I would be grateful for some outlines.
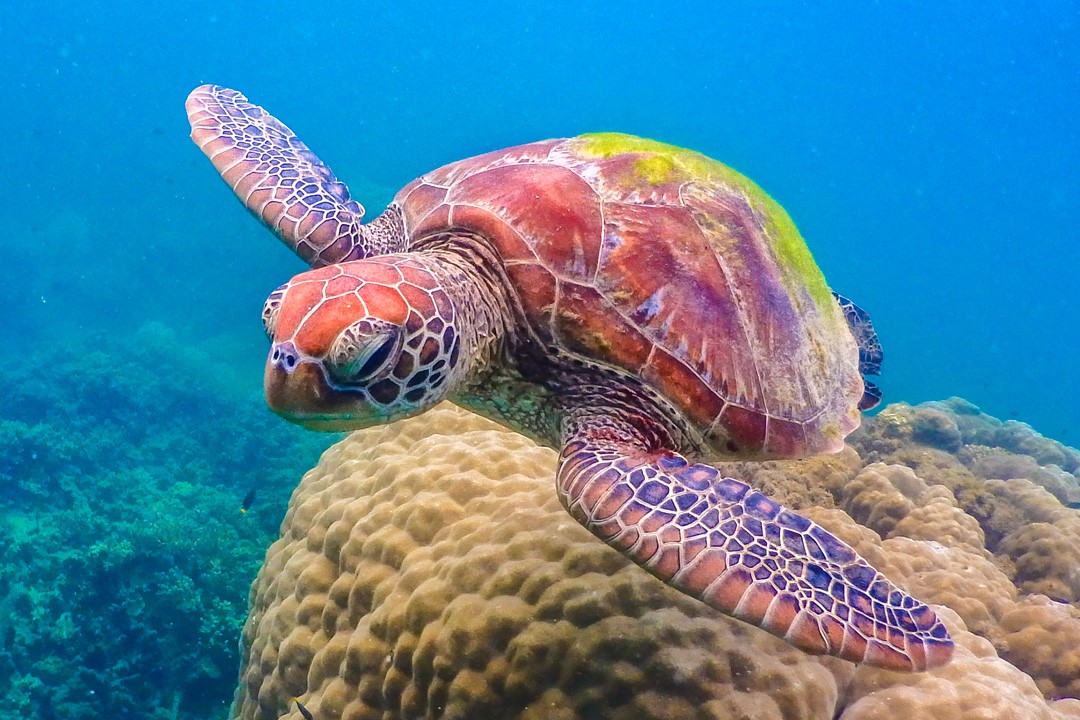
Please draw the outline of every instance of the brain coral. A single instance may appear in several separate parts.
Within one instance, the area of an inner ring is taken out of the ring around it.
[[[1014,582],[1018,562],[1031,553],[1040,558],[1042,537],[1002,534],[1002,557],[988,550],[980,519],[965,511],[951,488],[919,475],[917,468],[864,464],[852,450],[827,459],[756,465],[754,480],[789,501],[801,495],[823,507],[802,510],[853,545],[894,580],[928,601],[945,605],[942,615],[959,644],[954,662],[933,672],[911,675],[857,666],[833,658],[812,657],[757,629],[721,615],[669,588],[596,540],[565,513],[554,494],[555,453],[452,406],[441,406],[420,417],[354,434],[331,448],[295,491],[280,538],[270,549],[252,592],[252,611],[244,633],[246,660],[233,712],[241,719],[302,718],[292,698],[297,696],[318,720],[379,718],[1080,718],[1080,614],[1071,607],[1032,595],[1022,597]],[[955,451],[963,451],[947,428],[947,412],[926,434],[936,442],[943,437]],[[979,479],[961,464],[944,466],[959,489]],[[885,452],[898,452],[914,440],[890,435]],[[1025,572],[1038,573],[1043,564],[1021,562]]]

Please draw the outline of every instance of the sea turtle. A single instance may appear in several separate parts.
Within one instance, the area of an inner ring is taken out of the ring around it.
[[[414,415],[447,398],[558,450],[557,492],[568,512],[588,529],[665,582],[725,613],[758,626],[807,651],[899,670],[922,670],[946,663],[954,649],[946,628],[931,609],[898,589],[838,537],[701,460],[783,458],[838,451],[878,394],[859,372],[875,372],[882,356],[868,316],[846,299],[833,295],[787,213],[750,180],[703,155],[642,138],[609,133],[531,143],[452,163],[408,184],[377,219],[361,225],[364,210],[335,177],[289,129],[236,91],[208,85],[193,91],[187,105],[193,138],[249,210],[315,269],[300,274],[269,295],[262,317],[272,345],[264,374],[269,407],[287,419],[316,430],[348,430]]]

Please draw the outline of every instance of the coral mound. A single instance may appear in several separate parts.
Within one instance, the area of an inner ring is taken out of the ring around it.
[[[923,438],[950,445],[928,468],[952,475],[953,487],[896,461],[865,465],[854,452],[800,462],[739,465],[755,483],[785,500],[814,498],[806,513],[852,544],[887,575],[924,600],[937,603],[959,646],[953,663],[930,673],[900,674],[807,655],[758,629],[725,617],[651,577],[577,525],[559,505],[554,490],[555,453],[462,410],[442,405],[418,418],[358,432],[330,449],[296,489],[278,541],[271,547],[252,593],[252,612],[244,633],[246,660],[233,712],[238,718],[301,720],[295,696],[320,720],[439,718],[827,719],[1080,718],[1080,665],[1080,614],[1073,606],[1025,593],[1021,587],[1061,575],[1041,565],[1043,535],[1011,528],[995,536],[1000,556],[987,543],[996,498],[1042,494],[1016,509],[1024,517],[1056,498],[1033,483],[995,489],[955,458],[968,446],[945,410]],[[856,440],[864,458],[909,451],[916,445],[905,405]],[[962,498],[983,481],[986,517],[971,515]],[[1061,468],[1055,477],[1066,493],[1075,491]],[[1051,446],[1055,458],[1068,453]]]

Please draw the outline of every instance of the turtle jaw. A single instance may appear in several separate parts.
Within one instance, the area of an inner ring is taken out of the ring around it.
[[[348,416],[334,415],[291,415],[274,410],[278,415],[287,421],[313,431],[322,432],[349,432],[370,426],[372,423],[360,421]]]

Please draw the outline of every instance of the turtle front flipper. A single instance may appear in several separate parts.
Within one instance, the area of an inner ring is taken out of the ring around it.
[[[404,249],[405,240],[399,212],[393,207],[368,226],[360,225],[365,209],[350,197],[349,191],[289,128],[237,91],[214,85],[204,85],[191,92],[186,103],[192,138],[246,207],[307,263],[317,267]]]
[[[954,647],[946,629],[933,610],[904,593],[873,568],[849,546],[808,519],[790,511],[740,481],[723,477],[713,466],[691,463],[671,450],[648,451],[605,416],[571,422],[560,458],[558,488],[561,500],[570,513],[589,530],[665,582],[720,611],[757,626],[812,654],[824,654],[895,670],[920,671],[942,665],[950,659]]]

